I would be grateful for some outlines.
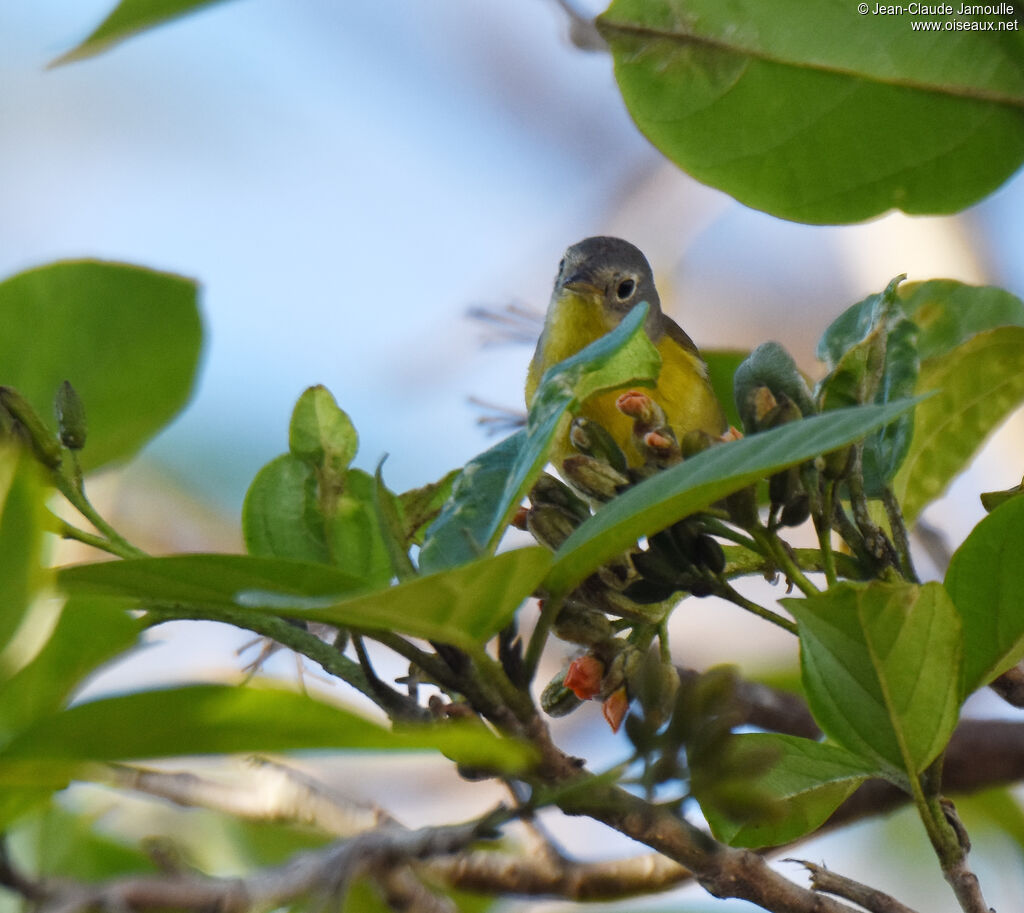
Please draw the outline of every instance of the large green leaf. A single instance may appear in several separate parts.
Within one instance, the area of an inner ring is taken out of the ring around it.
[[[960,615],[964,640],[964,696],[987,683],[1024,657],[1024,561],[1024,498],[1013,498],[996,509],[979,523],[952,557],[945,581],[945,585]]]
[[[953,478],[964,468],[990,433],[1024,400],[1024,386],[1020,369],[1024,336],[1024,302],[999,288],[970,286],[953,280],[934,280],[929,282],[904,284],[898,292],[904,312],[919,327],[918,348],[921,364],[915,392],[919,394],[939,391],[917,410],[913,435],[906,458],[891,484],[909,521],[913,521],[930,501],[941,495]]]
[[[102,597],[76,596],[67,601],[51,636],[36,656],[9,679],[0,684],[0,745],[36,719],[59,710],[86,677],[100,666],[129,650],[136,642],[143,628],[143,623],[125,611],[124,606]]]
[[[908,521],[913,521],[930,501],[941,495],[949,484],[963,469],[988,436],[1024,401],[1024,327],[1006,326],[979,333],[944,356],[932,358],[922,364],[916,388],[917,393],[939,392],[921,403],[915,415],[915,431],[906,459],[893,480],[893,489]]]
[[[458,721],[390,729],[341,707],[329,705],[304,694],[271,688],[212,685],[191,685],[99,699],[83,703],[38,721],[0,750],[0,782],[15,785],[61,784],[90,763],[195,755],[324,749],[397,750],[437,749],[465,764],[494,766],[504,770],[521,769],[529,760],[531,753],[523,744],[500,738],[476,721]]]
[[[3,652],[18,629],[44,582],[44,575],[40,568],[43,540],[43,521],[45,492],[36,465],[15,446],[0,446],[0,681],[20,664],[19,658]]]
[[[52,62],[51,66],[58,65],[95,56],[135,34],[213,4],[222,0],[122,0],[119,4],[83,42]]]
[[[1003,183],[1024,161],[1024,38],[1019,31],[914,31],[910,15],[858,15],[856,5],[838,0],[686,0],[615,0],[598,21],[614,55],[616,77],[625,102],[641,131],[666,155],[698,180],[723,189],[747,205],[798,221],[844,223],[865,219],[895,207],[910,213],[951,213],[977,201]]]
[[[717,838],[734,846],[754,847],[775,846],[792,841],[817,829],[864,780],[875,774],[874,766],[840,746],[774,733],[744,733],[735,735],[729,742],[730,750],[742,754],[749,751],[753,756],[774,755],[774,760],[768,768],[751,780],[750,788],[771,803],[769,813],[764,820],[753,818],[738,822],[712,804],[701,801],[701,808]]]
[[[633,308],[613,331],[546,371],[532,401],[526,427],[469,462],[454,485],[452,494],[435,523],[429,529],[420,553],[420,567],[427,572],[452,567],[494,550],[507,528],[511,516],[546,463],[553,443],[582,402],[598,391],[653,380],[660,369],[660,357],[643,328],[649,307],[644,302]]]
[[[238,608],[238,593],[259,591],[271,595],[325,599],[337,599],[366,587],[365,581],[328,565],[296,560],[221,554],[189,554],[167,557],[153,557],[68,566],[57,571],[58,584],[69,593],[113,595],[134,600],[170,602]]]
[[[70,567],[59,572],[59,583],[69,592],[102,593],[153,602],[178,602],[257,611],[369,630],[386,630],[472,648],[502,629],[522,602],[535,590],[551,563],[551,553],[537,546],[490,556],[444,572],[418,577],[394,586],[355,596],[347,596],[361,587],[361,581],[325,565],[283,560],[221,555],[198,555],[136,559]]]
[[[920,773],[944,747],[957,721],[962,663],[961,625],[954,605],[941,584],[841,584],[810,598],[782,600],[798,622],[804,687],[816,721],[830,737],[856,755],[874,762],[886,776],[900,783]]]
[[[573,532],[556,554],[556,561],[544,584],[550,593],[565,594],[608,560],[631,547],[642,536],[652,534],[730,494],[780,470],[854,442],[914,407],[910,400],[899,403],[845,409],[799,421],[709,449],[655,475],[614,498]]]
[[[90,261],[65,261],[21,273],[0,283],[0,383],[14,387],[28,398],[39,415],[55,433],[54,400],[62,381],[69,380],[84,404],[89,436],[80,460],[86,470],[130,456],[178,413],[188,400],[196,374],[202,336],[195,283],[182,277],[123,264]]]

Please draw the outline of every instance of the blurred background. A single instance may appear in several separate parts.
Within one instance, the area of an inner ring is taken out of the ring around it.
[[[490,445],[469,397],[519,409],[531,345],[495,345],[470,309],[514,304],[543,312],[562,250],[588,234],[619,234],[644,248],[656,271],[665,307],[702,347],[750,348],[767,339],[781,340],[813,377],[816,338],[838,313],[905,271],[911,280],[948,277],[1024,293],[1024,179],[1020,175],[978,206],[954,218],[885,217],[867,224],[839,228],[796,225],[755,212],[677,172],[634,128],[615,88],[610,56],[573,47],[566,13],[556,0],[522,0],[518,3],[268,0],[223,3],[136,38],[93,60],[47,69],[47,63],[82,40],[111,9],[114,0],[0,0],[0,276],[63,258],[98,257],[180,272],[201,282],[206,339],[203,367],[190,407],[130,466],[93,483],[117,523],[155,552],[240,549],[239,512],[248,483],[259,467],[285,449],[290,408],[306,385],[327,384],[361,433],[358,465],[371,470],[386,453],[385,480],[396,491],[426,484]],[[955,546],[983,514],[977,494],[1019,482],[1022,427],[1019,414],[999,432],[973,469],[924,517]],[[760,624],[744,647],[737,611],[700,604],[678,619],[686,663],[701,667],[738,655],[748,672],[780,662]],[[244,664],[233,653],[246,637],[228,629],[180,643],[170,625],[143,658],[150,680],[167,681],[228,673]],[[620,759],[624,749],[587,708],[572,718],[574,748],[600,765]],[[1012,897],[1021,896],[1020,858],[988,857]],[[893,867],[888,887],[913,904],[913,883],[937,880],[927,861],[919,879]],[[906,829],[898,817],[863,836],[864,865],[876,874],[891,863],[869,851],[881,827]],[[409,787],[407,821],[431,820],[421,779]],[[393,778],[383,768],[360,782],[395,797]],[[93,686],[101,691],[120,686],[139,670],[119,669]],[[272,668],[291,675],[290,659],[280,655]],[[828,840],[814,844],[815,859],[830,853]],[[792,645],[780,640],[781,657],[792,658]]]

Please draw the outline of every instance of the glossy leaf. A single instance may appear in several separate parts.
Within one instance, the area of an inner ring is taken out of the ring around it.
[[[19,659],[3,652],[25,618],[27,612],[46,579],[40,569],[43,544],[44,500],[47,493],[40,480],[36,465],[18,447],[0,445],[0,680],[7,677],[19,663]]]
[[[403,527],[403,539],[406,545],[422,544],[427,528],[437,517],[450,496],[461,470],[455,468],[436,482],[401,493],[398,498]]]
[[[134,35],[184,15],[214,4],[221,0],[122,0],[119,4],[83,42],[51,63],[54,66],[95,56]]]
[[[1013,498],[994,510],[978,524],[953,556],[946,575],[945,585],[961,619],[964,642],[964,696],[989,682],[1024,657],[1024,563],[1020,560],[1024,550],[1024,499]]]
[[[460,567],[357,596],[348,595],[362,588],[362,581],[326,565],[242,556],[206,555],[136,559],[70,567],[58,573],[60,585],[70,592],[101,593],[146,601],[173,602],[257,611],[369,630],[386,630],[473,648],[505,626],[523,600],[532,593],[550,566],[551,556],[544,548],[531,547],[484,558]]]
[[[731,737],[730,746],[736,752],[775,753],[775,759],[769,768],[751,779],[750,787],[771,802],[770,813],[762,820],[735,821],[711,805],[702,804],[702,809],[717,838],[731,845],[755,848],[787,843],[819,828],[863,781],[877,772],[870,763],[839,746],[776,733],[742,733]]]
[[[684,5],[668,0],[615,0],[597,22],[611,48],[620,91],[638,127],[658,149],[698,180],[726,191],[745,204],[787,219],[816,223],[844,223],[863,220],[895,207],[910,213],[952,213],[993,191],[1024,162],[1024,74],[1019,65],[1024,46],[1021,32],[913,32],[904,16],[858,15],[854,5],[798,0],[690,0]]]
[[[882,406],[875,405],[835,411],[710,448],[685,461],[659,473],[617,496],[573,532],[556,554],[555,563],[544,584],[550,593],[567,593],[601,565],[632,546],[640,537],[652,534],[730,494],[780,470],[854,442],[914,407],[911,400]]]
[[[804,687],[815,719],[826,734],[854,754],[874,762],[885,775],[897,782],[920,773],[943,749],[957,721],[962,663],[961,625],[955,608],[941,584],[884,584],[856,585],[843,583],[811,598],[782,600],[798,622]]]
[[[453,494],[428,532],[420,553],[420,568],[428,572],[458,565],[494,550],[506,530],[511,516],[546,463],[555,438],[583,401],[596,392],[653,379],[660,369],[660,358],[643,327],[648,308],[644,302],[633,308],[614,330],[545,372],[531,405],[526,427],[469,462],[454,485]]]
[[[23,393],[56,436],[55,398],[63,382],[69,379],[81,401],[89,431],[86,447],[79,453],[82,466],[88,470],[132,455],[176,415],[187,402],[195,379],[201,342],[196,283],[183,277],[122,264],[93,261],[66,261],[23,272],[0,284],[0,382]]]
[[[390,751],[436,749],[466,764],[492,765],[506,771],[519,769],[527,763],[531,754],[522,744],[499,738],[476,721],[455,721],[390,730],[351,711],[316,700],[306,695],[278,689],[213,685],[192,685],[98,699],[78,705],[37,722],[0,751],[0,781],[9,784],[59,784],[79,772],[86,763],[214,754],[331,749]]]

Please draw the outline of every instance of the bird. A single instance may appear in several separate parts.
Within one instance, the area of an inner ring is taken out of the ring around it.
[[[642,252],[632,243],[616,237],[594,236],[569,246],[560,262],[544,324],[526,377],[525,396],[529,407],[547,370],[614,329],[632,309],[644,301],[650,306],[643,328],[661,356],[662,364],[655,386],[644,391],[662,410],[678,443],[691,431],[701,431],[716,439],[728,428],[725,416],[709,381],[707,367],[693,341],[676,322],[663,313],[650,265]],[[582,403],[579,415],[604,427],[624,453],[630,467],[640,467],[648,458],[636,441],[633,418],[623,412],[618,405],[621,394],[631,388],[625,387],[595,394]],[[556,465],[574,452],[567,432],[554,448]]]

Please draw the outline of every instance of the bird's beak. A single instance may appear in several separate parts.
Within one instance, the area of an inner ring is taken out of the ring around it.
[[[578,271],[561,282],[561,286],[563,290],[567,290],[585,296],[603,296],[605,290],[595,283],[594,279],[590,273],[586,271]]]

